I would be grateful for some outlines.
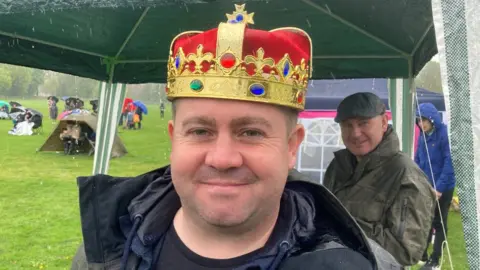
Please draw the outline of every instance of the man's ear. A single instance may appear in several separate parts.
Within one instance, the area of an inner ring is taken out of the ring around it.
[[[174,122],[173,120],[169,120],[168,125],[168,134],[171,142],[173,142],[174,136]]]
[[[388,117],[385,113],[382,117],[382,128],[383,132],[386,132],[388,128]]]
[[[289,169],[293,169],[294,168],[296,163],[298,150],[305,136],[305,129],[303,125],[301,124],[297,124],[291,133],[288,140],[289,162]]]

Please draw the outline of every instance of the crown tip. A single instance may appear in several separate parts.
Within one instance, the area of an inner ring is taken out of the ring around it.
[[[248,13],[245,9],[245,4],[235,4],[235,11],[231,14],[226,14],[227,18],[227,23],[235,24],[239,23],[244,24],[254,24],[253,18],[254,14],[252,11],[252,13]]]

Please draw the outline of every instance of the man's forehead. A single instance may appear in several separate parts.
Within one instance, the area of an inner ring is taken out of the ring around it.
[[[367,121],[378,121],[382,120],[382,119],[384,115],[376,115],[378,116],[370,117],[360,117],[362,116],[350,118],[343,121],[342,123],[355,123]]]
[[[246,101],[242,100],[237,100],[217,98],[197,98],[188,97],[184,98],[178,98],[174,100],[177,105],[181,104],[186,107],[205,107],[218,106],[227,107],[230,109],[249,107],[250,108],[258,108],[258,109],[267,107],[271,107],[272,105],[266,103]]]
[[[216,117],[205,115],[195,115],[182,119],[182,125],[185,126],[192,124],[198,124],[214,126],[222,124],[227,124],[231,126],[254,125],[252,124],[258,125],[262,125],[271,128],[272,124],[270,122],[267,117],[260,116],[246,115],[234,117]]]
[[[248,116],[251,117],[256,117],[268,119],[274,112],[281,112],[278,107],[272,104],[257,102],[211,98],[180,98],[175,100],[175,110],[186,117],[190,117],[193,115],[221,115],[233,118]]]

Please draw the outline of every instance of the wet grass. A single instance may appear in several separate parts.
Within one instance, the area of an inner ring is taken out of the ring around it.
[[[6,133],[13,126],[10,120],[0,120],[0,229],[0,269],[69,269],[72,257],[81,241],[81,237],[76,180],[77,176],[91,174],[94,157],[78,156],[74,158],[55,153],[36,153],[36,149],[41,146],[55,126],[45,116],[43,134],[32,136],[11,136]],[[109,175],[136,175],[164,165],[168,162],[170,147],[166,131],[166,120],[160,119],[158,106],[149,106],[150,114],[144,117],[143,130],[119,130],[119,133],[129,152],[126,156],[111,161]],[[460,214],[451,212],[449,219],[449,243],[455,269],[459,270],[468,269]],[[22,101],[23,105],[39,110],[47,116],[46,100],[36,101]],[[446,260],[444,269],[450,269]],[[167,110],[166,118],[171,117]],[[64,106],[60,101],[59,106]]]
[[[10,120],[0,120],[0,229],[0,269],[69,269],[72,257],[81,241],[81,235],[76,177],[82,175],[90,175],[92,171],[93,157],[81,156],[71,157],[58,153],[36,153],[36,149],[40,148],[55,126],[48,118],[46,101],[21,101],[22,105],[39,110],[45,115],[44,121],[43,134],[31,136],[11,136],[6,133],[13,126]],[[129,152],[125,157],[111,160],[109,174],[116,175],[136,175],[157,168],[167,163],[170,146],[166,132],[167,119],[161,120],[158,106],[149,106],[149,115],[144,116],[143,130],[119,130],[120,136]],[[59,109],[63,106],[63,102],[59,102]],[[168,111],[165,117],[170,117]]]

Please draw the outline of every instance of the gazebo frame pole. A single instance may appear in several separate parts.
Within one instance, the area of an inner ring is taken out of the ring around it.
[[[119,84],[119,85],[112,83],[113,81],[114,71],[115,65],[113,64],[109,66],[109,83],[101,82],[99,105],[99,112],[97,124],[97,132],[95,148],[95,153],[93,169],[93,175],[100,174],[105,174],[108,172],[110,159],[114,141],[117,133],[117,128],[122,108],[123,101],[125,97],[126,89],[126,85]]]
[[[411,157],[413,158],[414,126],[414,106],[413,99],[415,91],[415,86],[413,78],[391,78],[388,83],[389,89],[389,103],[392,115],[393,125],[394,129],[398,135],[400,140],[400,149]]]
[[[108,83],[104,88],[104,82],[100,88],[99,111],[97,126],[97,134],[95,148],[95,153],[93,169],[93,175],[100,174],[107,174],[109,167],[109,162],[120,116],[123,102],[126,92],[126,85],[121,85],[113,84],[113,80],[116,64],[120,63],[119,59],[124,49],[132,37],[150,9],[147,7],[139,18],[113,58],[104,58],[109,76]]]
[[[413,75],[413,65],[411,56],[408,60],[409,72],[409,78],[403,79],[403,93],[402,91],[403,98],[402,115],[403,113],[402,138],[401,136],[402,144],[402,151],[409,155],[413,160],[414,148],[414,139],[415,131],[414,127],[415,123],[415,114],[414,97],[416,90],[415,82]]]
[[[113,84],[113,80],[115,65],[111,63],[107,63],[107,69],[109,72],[109,78],[108,83],[102,82],[99,98],[99,110],[96,130],[96,134],[95,153],[94,160],[93,175],[100,174],[104,174],[109,170],[105,166],[105,161],[104,163],[105,155],[105,150],[107,131],[108,119],[110,108],[111,103],[109,101],[111,96],[111,92]]]

